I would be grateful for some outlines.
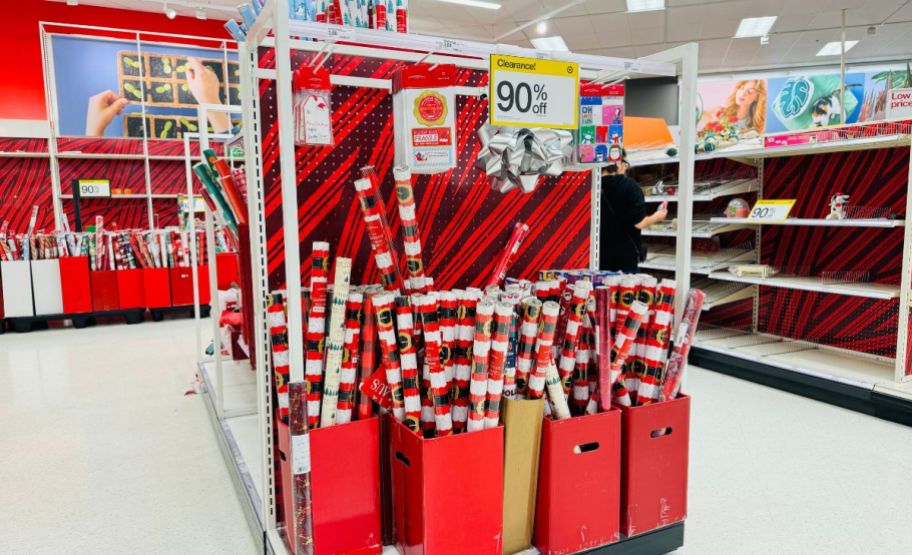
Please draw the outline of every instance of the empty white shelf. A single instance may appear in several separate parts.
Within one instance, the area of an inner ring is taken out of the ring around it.
[[[775,276],[769,278],[747,277],[739,277],[727,271],[712,272],[709,277],[713,279],[791,289],[879,299],[893,299],[899,297],[899,285],[878,283],[852,282],[842,283],[827,281],[817,277]]]
[[[722,182],[702,192],[693,195],[693,202],[708,202],[720,197],[736,195],[759,191],[759,180],[755,179],[741,179],[727,182]],[[646,202],[660,202],[664,201],[673,202],[678,202],[678,195],[647,195],[645,198]]]
[[[759,221],[742,218],[712,217],[709,222],[718,223],[739,224],[756,226],[761,225],[811,226],[812,227],[855,227],[878,228],[896,228],[905,226],[905,221],[898,219],[873,218],[867,219],[852,219],[836,220],[801,218],[789,218],[783,221]]]

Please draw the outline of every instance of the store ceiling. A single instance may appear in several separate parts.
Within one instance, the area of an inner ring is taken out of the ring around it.
[[[828,42],[840,40],[841,9],[846,9],[847,39],[861,41],[846,55],[849,62],[912,58],[912,0],[666,0],[666,10],[628,14],[624,0],[588,0],[553,17],[548,23],[548,29],[540,35],[534,25],[503,38],[498,41],[531,47],[529,40],[538,36],[561,35],[572,51],[636,59],[690,41],[700,42],[700,72],[711,72],[838,63],[838,57],[816,57],[818,50]],[[490,0],[503,4],[499,11],[469,7],[432,0],[410,0],[410,21],[413,32],[491,41],[525,23],[564,5],[571,0]],[[759,38],[732,39],[742,17],[779,16],[769,35],[769,43],[761,46]],[[208,6],[209,18],[232,17],[225,9],[236,5],[242,0],[188,0],[168,3],[180,14],[194,16],[196,7]],[[162,0],[81,0],[79,3],[158,12],[163,11]],[[875,35],[868,34],[871,26],[875,27]]]

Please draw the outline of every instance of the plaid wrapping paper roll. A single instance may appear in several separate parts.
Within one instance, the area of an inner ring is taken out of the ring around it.
[[[504,371],[509,343],[510,326],[513,319],[514,310],[512,304],[505,302],[498,302],[495,307],[488,372],[486,400],[487,404],[485,411],[483,424],[485,429],[495,428],[499,425],[501,401],[504,387]]]
[[[440,363],[443,368],[448,396],[452,399],[452,386],[455,375],[455,348],[457,320],[458,300],[456,291],[441,291],[438,313],[441,335]]]
[[[591,281],[578,281],[573,287],[569,302],[569,307],[566,327],[562,341],[560,361],[558,367],[558,371],[565,396],[570,392],[571,380],[577,360],[577,346],[580,341],[580,335],[583,318],[586,308],[586,304],[592,289]]]
[[[423,293],[427,291],[425,280],[421,243],[416,214],[416,206],[412,181],[412,175],[408,166],[394,167],[393,172],[395,181],[398,207],[401,223],[406,261],[409,278],[407,283],[409,290]]]
[[[272,293],[270,297],[270,302],[267,308],[266,323],[269,330],[272,356],[272,361],[278,404],[278,413],[280,418],[287,421],[289,413],[289,402],[288,385],[290,370],[288,351],[288,333],[283,296],[279,293]]]
[[[377,334],[380,346],[380,350],[391,397],[391,408],[395,419],[403,423],[405,418],[401,365],[396,339],[396,334],[393,323],[394,322],[393,311],[394,298],[391,293],[386,292],[373,295],[373,303],[375,311],[377,326]]]
[[[645,362],[645,371],[640,380],[637,393],[637,403],[642,404],[648,404],[659,399],[659,383],[667,356],[667,352],[674,312],[673,306],[676,289],[676,283],[669,279],[663,279],[659,286],[656,296],[655,315],[648,331],[646,339]]]
[[[312,246],[311,297],[311,302],[308,313],[305,349],[305,379],[308,385],[308,410],[309,426],[314,427],[319,423],[322,392],[322,378],[324,366],[324,344],[327,285],[329,274],[329,242],[314,242]]]
[[[360,378],[361,383],[366,382],[376,369],[377,334],[376,321],[376,315],[371,292],[366,291],[364,296],[363,313],[361,332],[361,353],[359,358]],[[369,418],[373,411],[372,400],[366,395],[360,395],[358,406],[358,419],[364,419]]]
[[[437,301],[432,295],[424,294],[414,294],[413,299],[421,317],[425,347],[425,360],[429,370],[435,421],[436,434],[439,438],[452,434],[452,418],[447,383],[445,379],[445,371],[440,362],[441,335],[437,311]]]
[[[633,378],[632,382],[626,385],[631,388],[631,396],[638,392],[640,382],[646,373],[646,363],[647,337],[653,322],[655,313],[654,306],[657,284],[657,279],[649,275],[642,275],[637,299],[647,306],[647,312],[638,331],[636,341],[630,356],[630,374]]]
[[[395,255],[395,251],[391,247],[391,234],[382,212],[382,206],[378,201],[378,195],[371,179],[363,178],[355,181],[355,188],[358,194],[363,218],[366,225],[375,261],[380,272],[382,286],[389,291],[403,291],[403,282]]]
[[[328,338],[326,350],[326,358],[323,402],[320,423],[321,427],[332,426],[335,422],[341,376],[345,332],[344,328],[345,320],[345,307],[348,296],[351,271],[351,258],[337,257],[335,262],[334,279]]]
[[[610,317],[612,288],[608,286],[602,286],[595,289],[596,301],[596,322],[597,356],[599,384],[599,406],[604,412],[611,409],[611,386],[617,378],[611,372],[612,328]]]
[[[631,406],[630,393],[625,384],[625,378],[621,370],[636,340],[637,333],[642,323],[647,311],[646,305],[638,301],[634,301],[626,315],[624,323],[616,335],[611,355],[612,362],[611,370],[617,377],[615,384],[620,384],[623,388],[613,386],[614,395],[617,402],[625,406]]]
[[[699,320],[705,298],[705,293],[698,289],[691,289],[688,293],[688,299],[676,336],[672,352],[666,365],[662,381],[662,388],[659,400],[663,401],[676,398],[679,392],[682,374],[687,362],[687,358]]]
[[[486,285],[500,285],[504,281],[507,271],[514,260],[523,241],[529,232],[529,226],[522,222],[517,222],[507,243],[505,248],[497,262]]]
[[[528,381],[532,371],[534,360],[535,345],[537,336],[542,305],[542,301],[535,297],[528,296],[521,301],[522,317],[519,332],[519,340],[517,348],[516,385],[516,396],[522,398],[526,396],[528,391]]]
[[[472,359],[467,428],[468,432],[477,431],[483,429],[483,424],[487,391],[488,361],[491,342],[493,317],[495,306],[493,302],[487,299],[483,299],[476,306],[475,330],[472,351]]]
[[[290,404],[290,420],[289,425],[291,437],[291,449],[292,453],[288,454],[292,459],[293,501],[294,536],[293,541],[296,554],[313,555],[313,531],[310,474],[310,466],[308,424],[306,390],[307,386],[305,382],[291,382],[288,387]]]
[[[421,428],[420,422],[421,412],[421,393],[419,383],[419,372],[417,354],[413,334],[414,330],[413,309],[409,298],[405,296],[400,296],[395,298],[396,310],[396,322],[398,330],[397,336],[402,372],[402,380],[405,414],[404,424],[416,434],[420,434]]]
[[[359,292],[351,292],[348,297],[345,308],[345,332],[344,347],[336,417],[336,424],[343,424],[351,421],[355,392],[355,386],[359,357],[358,351],[362,318],[363,294]]]
[[[456,363],[454,375],[454,387],[452,392],[454,429],[457,433],[465,429],[468,416],[470,383],[472,370],[472,350],[476,312],[476,306],[480,298],[475,291],[467,290],[459,292],[459,302],[457,316],[457,337],[455,351],[455,357]]]
[[[533,399],[543,398],[547,369],[552,360],[551,350],[560,309],[559,304],[552,301],[547,301],[542,305],[541,318],[536,345],[536,355],[532,372],[528,381],[528,398]]]
[[[552,362],[548,364],[545,375],[545,382],[551,409],[551,416],[555,419],[559,420],[571,417],[569,406],[563,390],[559,373],[556,366]]]

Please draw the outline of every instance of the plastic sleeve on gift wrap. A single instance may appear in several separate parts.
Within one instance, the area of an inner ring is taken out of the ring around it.
[[[301,66],[295,73],[293,84],[293,103],[295,144],[299,146],[305,145],[316,146],[334,146],[332,123],[331,85],[328,71],[321,67]]]
[[[705,293],[698,289],[691,289],[688,293],[688,300],[676,336],[672,353],[666,365],[660,397],[660,401],[663,401],[676,398],[679,392],[682,374],[687,362],[687,358],[699,320],[705,298]]]

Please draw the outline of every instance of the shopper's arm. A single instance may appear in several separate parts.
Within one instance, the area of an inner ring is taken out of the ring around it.
[[[662,209],[658,210],[653,214],[644,218],[634,226],[638,229],[643,230],[653,225],[658,222],[666,219],[667,215],[667,209]]]

